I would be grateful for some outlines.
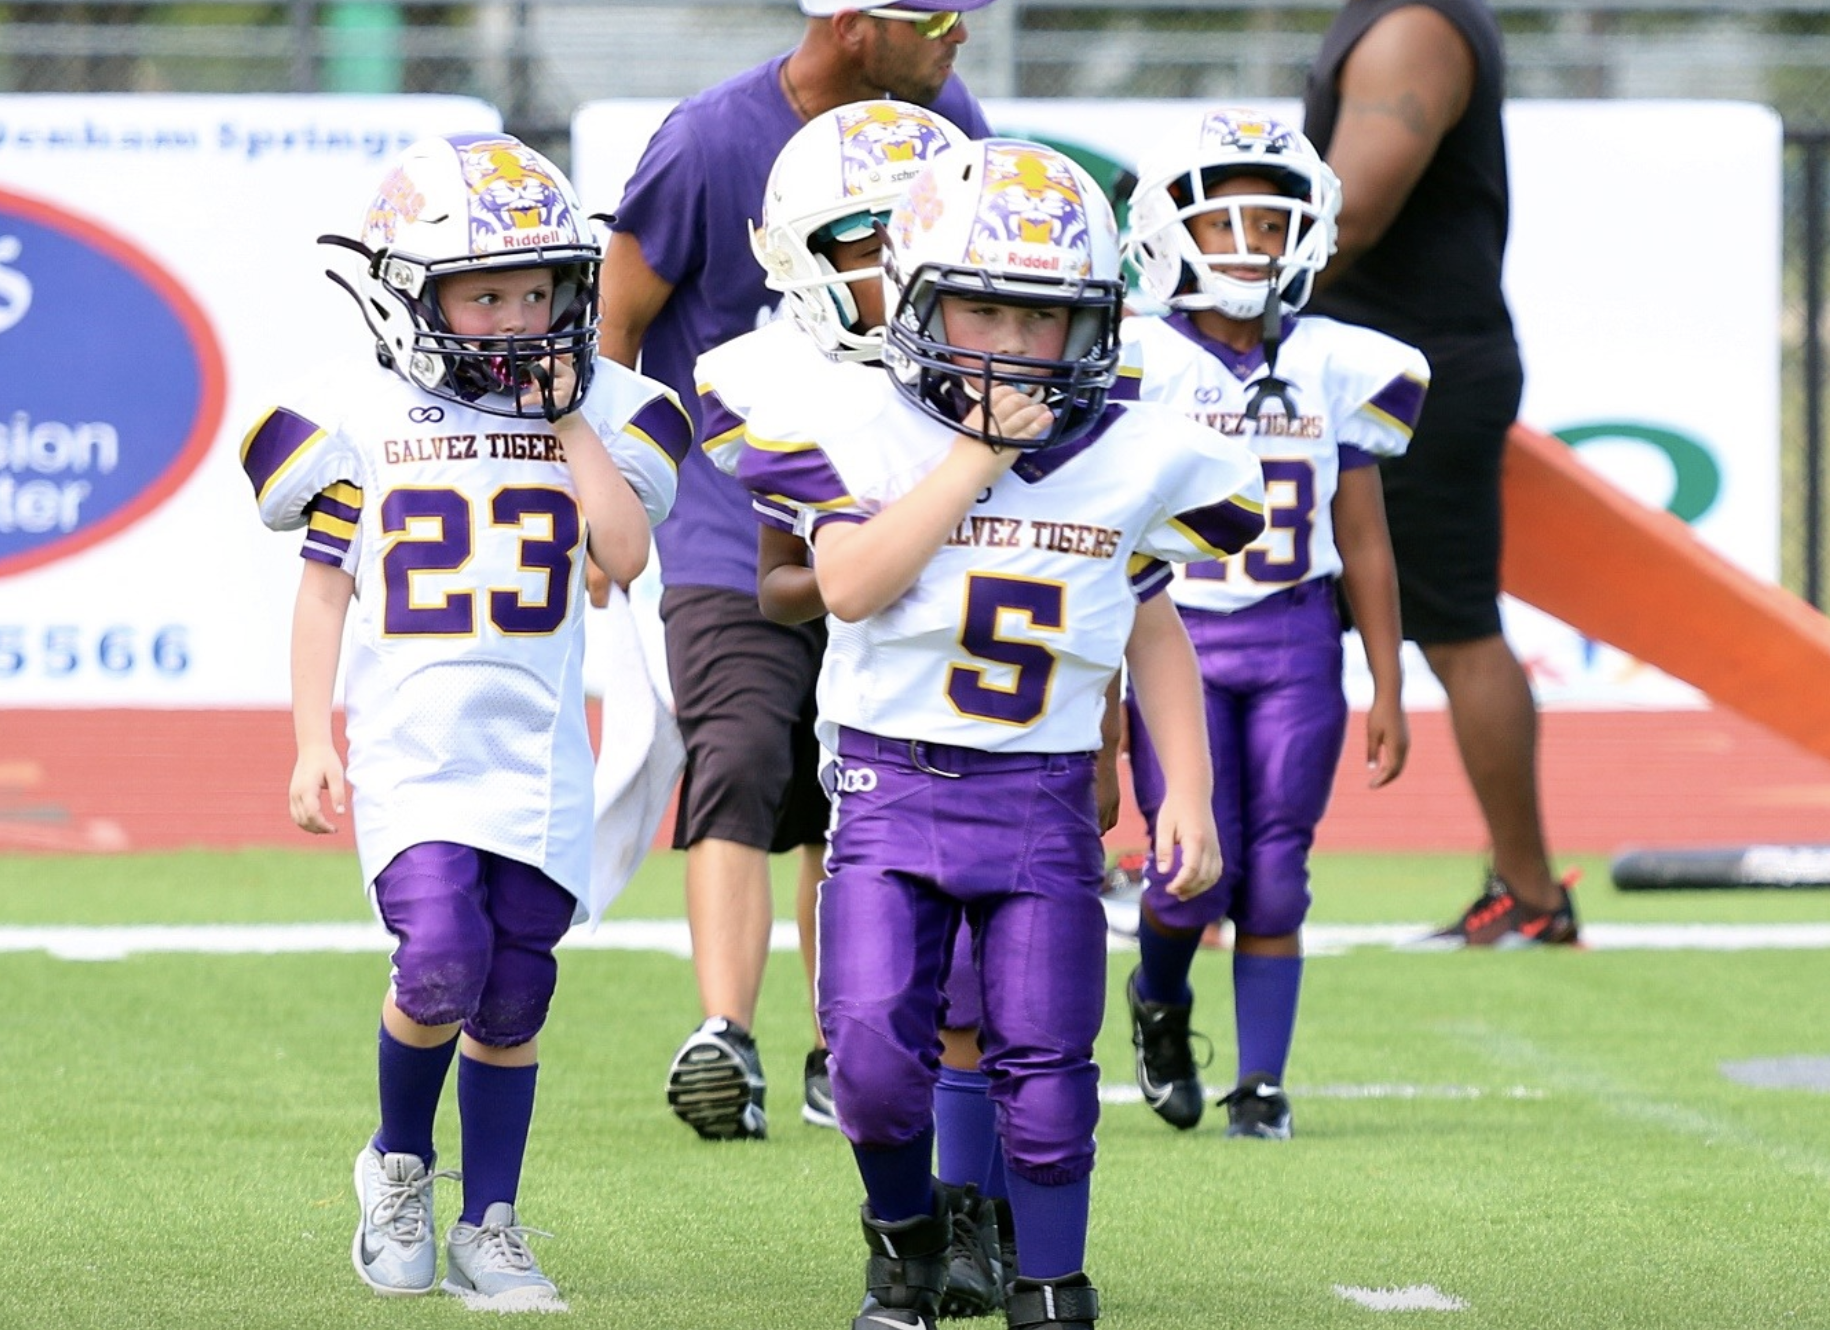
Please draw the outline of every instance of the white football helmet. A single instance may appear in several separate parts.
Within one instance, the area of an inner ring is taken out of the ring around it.
[[[1245,109],[1212,110],[1143,159],[1131,199],[1127,251],[1148,293],[1176,310],[1214,310],[1239,320],[1263,316],[1272,280],[1279,292],[1282,312],[1295,312],[1307,301],[1317,275],[1335,251],[1341,198],[1338,180],[1300,131]],[[1289,212],[1286,252],[1279,258],[1246,253],[1241,209],[1276,208]],[[1236,253],[1215,255],[1202,252],[1185,225],[1189,218],[1211,212],[1229,212]],[[1209,200],[1208,191],[1221,180],[1240,175],[1264,178],[1278,191],[1274,194],[1231,195]],[[1268,280],[1243,280],[1216,271],[1220,266],[1265,268]]]
[[[1096,182],[1069,157],[1038,142],[992,138],[951,150],[930,161],[895,206],[886,237],[883,278],[889,315],[883,359],[900,391],[924,413],[958,430],[975,404],[1000,383],[1037,396],[1055,413],[1052,429],[1032,440],[1012,441],[976,430],[967,431],[987,442],[1033,449],[1073,440],[1089,431],[1102,414],[1119,360],[1118,326],[1124,292],[1113,209]],[[1069,307],[1073,315],[1061,360],[995,356],[948,344],[939,306],[942,296],[989,299],[1008,304]]]
[[[826,252],[831,242],[861,239],[887,220],[892,204],[926,161],[947,148],[968,142],[966,135],[944,117],[911,103],[885,99],[853,102],[816,117],[796,132],[777,156],[767,182],[760,224],[752,227],[752,247],[770,288],[784,294],[786,310],[827,356],[841,360],[876,360],[881,357],[882,327],[861,328],[851,282],[882,279],[876,267],[837,273]]]
[[[351,279],[332,271],[326,274],[354,296],[376,340],[379,359],[409,381],[436,396],[497,415],[554,420],[580,406],[592,376],[597,340],[600,248],[568,180],[550,161],[512,136],[499,133],[430,137],[411,144],[391,168],[366,213],[360,239],[321,235],[319,241],[356,252],[366,261]],[[533,268],[554,269],[550,330],[544,334],[461,338],[449,330],[439,302],[439,281],[451,274]],[[569,401],[555,402],[547,391],[542,409],[523,407],[519,393],[531,382],[546,388],[545,359],[571,356],[577,385]]]

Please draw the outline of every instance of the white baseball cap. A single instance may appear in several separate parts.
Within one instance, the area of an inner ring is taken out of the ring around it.
[[[812,17],[829,17],[846,10],[865,11],[874,8],[896,9],[907,12],[920,12],[973,11],[988,6],[994,0],[892,0],[888,3],[877,4],[861,3],[856,0],[799,0],[802,13]]]

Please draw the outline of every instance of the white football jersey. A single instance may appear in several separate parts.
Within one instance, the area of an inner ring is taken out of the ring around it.
[[[1338,576],[1343,564],[1334,540],[1332,508],[1342,470],[1403,453],[1408,445],[1430,379],[1423,353],[1382,333],[1317,316],[1288,320],[1275,367],[1296,408],[1293,417],[1267,399],[1256,424],[1244,415],[1265,370],[1262,348],[1245,355],[1200,336],[1187,316],[1126,318],[1122,336],[1140,353],[1143,372],[1141,399],[1164,405],[1251,448],[1263,466],[1267,523],[1263,534],[1241,554],[1219,561],[1197,561],[1179,569],[1170,593],[1179,606],[1230,613],[1305,580]]]
[[[719,470],[734,477],[742,455],[747,421],[762,403],[777,398],[783,411],[843,389],[837,385],[847,376],[868,375],[872,381],[883,376],[881,367],[856,361],[833,360],[791,319],[778,319],[706,351],[692,367],[699,395],[699,445]],[[750,498],[759,520],[787,530],[794,527],[794,512],[754,495]]]
[[[1138,602],[1168,582],[1166,561],[1210,558],[1242,548],[1262,529],[1262,489],[1257,462],[1242,445],[1158,406],[1109,407],[1094,430],[1078,441],[1027,454],[985,494],[907,592],[887,609],[857,624],[832,620],[818,691],[822,740],[832,747],[833,726],[990,751],[1077,752],[1097,749],[1106,685],[1121,663]],[[955,432],[913,409],[881,371],[850,377],[818,401],[766,402],[753,414],[738,476],[765,501],[793,510],[808,538],[827,521],[863,521],[907,493],[946,456]]]
[[[587,892],[593,815],[592,760],[583,699],[586,532],[558,442],[546,422],[490,415],[432,397],[372,363],[338,378],[331,390],[267,412],[245,439],[242,454],[265,523],[278,531],[309,524],[304,557],[339,565],[357,582],[346,651],[344,691],[358,849],[366,882],[412,844],[443,839],[535,865],[577,898]],[[678,459],[690,442],[690,422],[665,387],[600,359],[582,409],[655,524],[673,503]]]

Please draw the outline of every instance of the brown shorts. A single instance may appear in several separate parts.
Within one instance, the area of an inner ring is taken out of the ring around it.
[[[818,782],[819,749],[814,735],[815,687],[826,638],[823,621],[785,627],[764,619],[753,596],[722,588],[684,586],[664,589],[660,604],[675,711],[687,753],[673,842],[680,849],[711,837],[780,853],[802,845],[824,843],[829,804]]]

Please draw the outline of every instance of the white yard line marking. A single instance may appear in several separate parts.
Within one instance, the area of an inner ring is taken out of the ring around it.
[[[394,941],[378,923],[344,923],[241,925],[220,924],[108,926],[0,926],[0,954],[41,951],[68,960],[112,960],[148,953],[265,954],[328,952],[390,952]],[[1760,924],[1594,924],[1584,924],[1583,939],[1590,950],[1682,950],[1727,951],[1778,949],[1807,950],[1830,949],[1830,923]],[[606,921],[598,929],[575,928],[560,945],[585,950],[626,950],[659,952],[685,958],[691,954],[687,925],[683,919],[622,919]],[[1306,950],[1315,958],[1359,948],[1399,948],[1430,931],[1425,924],[1336,925],[1320,924],[1304,928]],[[798,950],[798,937],[794,923],[780,920],[773,926],[771,946],[774,951]],[[1114,949],[1134,949],[1135,942],[1113,938]]]
[[[1332,1099],[1339,1100],[1476,1100],[1483,1099],[1538,1100],[1546,1098],[1546,1091],[1519,1085],[1492,1088],[1466,1085],[1417,1085],[1400,1083],[1332,1084],[1314,1086],[1292,1083],[1286,1086],[1294,1098],[1302,1100]],[[1099,1093],[1101,1103],[1109,1106],[1143,1103],[1142,1090],[1134,1083],[1102,1083]]]
[[[1732,1118],[1713,1114],[1679,1103],[1649,1096],[1619,1082],[1603,1065],[1555,1055],[1527,1039],[1477,1020],[1445,1025],[1442,1032],[1499,1064],[1507,1075],[1532,1075],[1556,1094],[1590,1099],[1617,1116],[1702,1142],[1707,1146],[1749,1152],[1816,1186],[1830,1185],[1830,1157],[1789,1140],[1767,1138]]]
[[[1376,1311],[1465,1311],[1469,1305],[1464,1299],[1443,1293],[1431,1285],[1414,1285],[1401,1288],[1372,1289],[1337,1284],[1332,1287],[1337,1296]]]

